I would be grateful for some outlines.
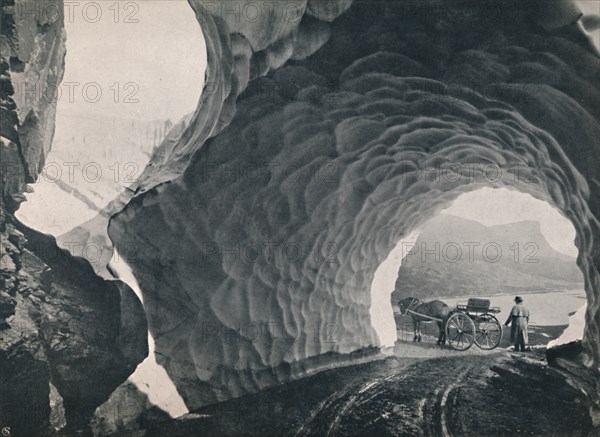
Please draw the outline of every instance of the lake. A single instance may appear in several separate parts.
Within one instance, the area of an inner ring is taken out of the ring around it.
[[[577,290],[569,290],[562,292],[550,292],[522,294],[524,304],[531,312],[530,322],[542,326],[548,326],[567,325],[569,321],[569,314],[575,312],[586,303],[585,291],[581,289]],[[497,317],[501,323],[504,323],[514,303],[515,294],[503,295],[476,296],[479,298],[489,299],[492,305],[500,308],[501,312]],[[443,301],[452,307],[459,303],[466,303],[468,297],[440,297],[439,299]]]

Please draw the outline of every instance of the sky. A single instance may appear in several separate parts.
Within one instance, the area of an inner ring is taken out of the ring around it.
[[[576,0],[575,2],[585,16],[591,17],[585,22],[590,24],[586,27],[584,29],[592,41],[596,48],[600,51],[600,0]],[[590,18],[594,16],[594,20]]]
[[[193,11],[186,0],[155,0],[139,2],[109,1],[87,2],[65,2],[65,23],[67,34],[66,69],[58,102],[58,129],[61,113],[71,113],[90,115],[99,114],[127,118],[176,121],[196,108],[203,84],[206,61],[206,54],[203,36]]]
[[[555,250],[576,258],[578,251],[574,244],[575,230],[571,222],[556,209],[546,202],[536,199],[530,195],[513,190],[505,189],[482,188],[478,190],[463,194],[457,198],[451,206],[442,212],[446,214],[453,215],[476,221],[488,226],[531,220],[540,222],[542,232],[548,242]]]

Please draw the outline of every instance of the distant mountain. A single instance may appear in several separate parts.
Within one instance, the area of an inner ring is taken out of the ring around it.
[[[57,120],[57,127],[53,142],[52,151],[68,158],[81,156],[87,158],[91,157],[98,160],[136,161],[147,161],[155,148],[159,145],[174,125],[170,120],[142,120],[101,115],[89,116],[59,112]]]
[[[393,297],[394,303],[405,297],[416,295],[423,297],[450,296],[472,296],[505,293],[523,293],[535,291],[553,291],[581,287],[583,282],[583,276],[576,264],[576,259],[554,250],[542,234],[539,222],[527,221],[494,226],[485,226],[480,223],[455,216],[441,214],[426,224],[411,251],[402,262]]]
[[[131,188],[142,173],[151,157],[162,143],[172,144],[172,140],[166,139],[173,126],[169,120],[141,120],[99,115],[95,116],[85,116],[61,112],[58,117],[57,128],[51,150],[47,157],[44,169],[27,197],[31,202],[23,202],[17,214],[23,221],[40,230],[50,231],[61,234],[91,218],[90,214],[100,211],[126,190]]]
[[[51,152],[45,162],[53,176],[57,167],[63,171],[56,187],[73,194],[100,209],[113,199],[124,189],[133,183],[141,174],[154,151],[161,143],[173,126],[171,120],[140,120],[101,115],[95,116],[85,116],[60,112]]]

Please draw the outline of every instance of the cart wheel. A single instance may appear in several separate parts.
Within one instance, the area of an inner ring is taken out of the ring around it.
[[[475,342],[481,349],[490,350],[497,347],[502,339],[503,332],[501,324],[494,315],[485,313],[475,319],[475,325],[476,329]]]
[[[461,351],[467,350],[473,345],[475,337],[475,325],[472,320],[468,315],[461,313],[456,313],[450,316],[446,324],[446,334],[448,343],[453,349]]]

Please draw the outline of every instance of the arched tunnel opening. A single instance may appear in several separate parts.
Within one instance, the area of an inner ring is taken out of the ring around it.
[[[404,356],[427,351],[402,350],[403,343],[412,342],[414,335],[413,319],[410,314],[401,314],[399,303],[404,299],[415,297],[425,302],[439,299],[452,309],[465,304],[469,298],[487,299],[502,312],[491,314],[498,320],[500,330],[511,310],[516,295],[524,297],[531,311],[529,344],[533,347],[544,347],[551,341],[555,341],[569,325],[569,316],[579,314],[570,329],[582,335],[584,322],[580,308],[585,306],[584,278],[576,262],[578,252],[574,244],[575,230],[569,221],[547,203],[513,190],[481,188],[461,195],[437,215],[427,220],[397,244],[375,273],[371,287],[372,301],[370,315],[382,346],[387,347],[397,346],[396,353]],[[439,327],[435,321],[425,319],[421,330],[429,347],[439,338]],[[488,342],[484,347],[510,347],[509,331],[505,331],[503,341],[493,345]],[[569,342],[576,338],[569,334]]]
[[[305,433],[340,432],[340,418],[319,429],[321,394],[354,402],[347,387],[332,393],[302,388],[302,384],[331,387],[345,379],[335,369],[350,367],[357,396],[379,396],[385,383],[415,397],[399,401],[403,408],[418,399],[412,414],[424,428],[433,417],[440,434],[450,434],[421,392],[403,391],[402,379],[425,379],[427,374],[385,358],[400,354],[406,344],[394,310],[399,298],[411,293],[445,299],[451,307],[466,295],[488,298],[506,314],[507,296],[522,295],[535,316],[547,315],[538,334],[556,344],[579,339],[573,366],[597,373],[599,361],[598,188],[599,87],[598,49],[583,30],[595,30],[595,16],[585,20],[573,1],[560,2],[539,14],[542,2],[510,7],[506,15],[490,14],[489,8],[463,10],[463,3],[451,4],[440,16],[436,0],[415,11],[399,1],[338,0],[327,3],[304,0],[258,15],[257,3],[192,0],[187,4],[148,2],[134,7],[109,26],[99,27],[102,39],[91,45],[89,27],[69,49],[82,71],[63,81],[84,92],[80,107],[58,104],[56,141],[51,152],[9,144],[32,170],[46,159],[46,166],[21,179],[41,178],[15,215],[29,226],[55,236],[73,270],[111,284],[101,316],[117,326],[135,318],[147,321],[150,359],[140,363],[122,344],[123,331],[106,329],[111,354],[122,360],[115,365],[146,397],[139,398],[131,385],[115,389],[96,375],[66,377],[76,366],[50,354],[49,365],[71,403],[87,399],[81,380],[100,387],[77,424],[102,435],[150,426],[165,433],[185,422],[218,432],[202,420],[218,415],[234,401],[304,393],[316,409],[303,412],[309,423],[282,413],[280,423]],[[493,279],[486,280],[464,264],[452,290],[450,274],[434,257],[454,261],[463,243],[439,236],[440,249],[423,246],[436,265],[416,280],[407,267],[423,264],[421,239],[446,225],[465,199],[483,193],[487,201],[500,193],[511,198],[510,204],[494,214],[496,220],[527,195],[530,206],[539,201],[569,222],[575,249],[555,246],[558,234],[525,224],[519,235],[543,235],[539,241],[507,241],[506,223],[455,224],[502,241],[481,242],[483,263],[477,265]],[[193,34],[201,31],[206,45],[206,69],[199,65],[173,78]],[[527,260],[537,248],[554,261],[553,268],[532,273],[523,261],[509,266],[495,262],[498,246],[513,259]],[[478,363],[497,368],[502,381],[517,382],[506,354],[500,367],[485,361],[441,362],[465,379]],[[137,28],[138,38],[116,27],[138,7],[153,10]],[[545,322],[573,311],[576,315],[561,341]],[[165,56],[162,64],[153,58],[140,66],[120,64],[150,52],[149,47]],[[559,316],[540,305],[550,292],[564,299]],[[149,98],[130,113],[114,105],[139,94]],[[195,111],[181,103],[198,98],[188,88],[191,79],[204,88]],[[86,50],[100,50],[100,65],[82,65]],[[136,292],[144,308],[124,302],[127,290]],[[446,403],[453,384],[440,388],[439,405]],[[99,89],[110,98],[108,106],[94,101]],[[19,197],[26,188],[10,186],[9,198]],[[11,74],[17,78],[22,65],[11,60]],[[94,69],[110,78],[109,83],[94,79]],[[118,53],[123,39],[132,40],[125,53]],[[45,350],[55,353],[54,344],[42,338]],[[18,248],[19,233],[12,232],[10,243]],[[586,307],[574,308],[580,298],[584,289]],[[597,421],[599,402],[588,414]],[[571,263],[553,252],[564,250]],[[33,231],[26,236],[35,241],[42,239]],[[139,83],[128,74],[142,72]],[[237,421],[233,429],[248,431]],[[169,87],[158,79],[169,76]],[[505,11],[501,1],[493,11]]]

